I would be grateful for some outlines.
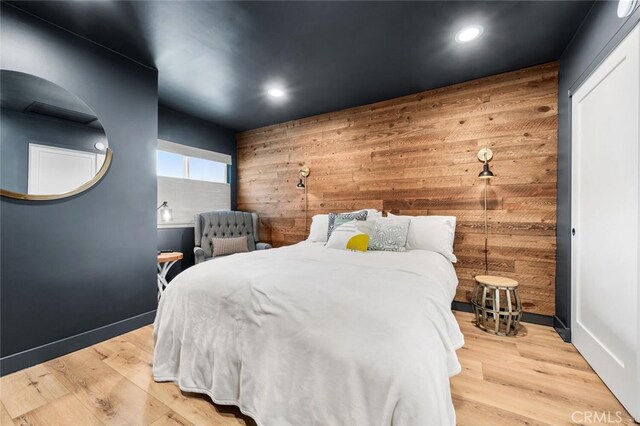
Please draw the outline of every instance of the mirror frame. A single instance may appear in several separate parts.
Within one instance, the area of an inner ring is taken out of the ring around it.
[[[107,172],[112,161],[113,154],[111,149],[107,148],[105,155],[105,160],[102,166],[98,172],[93,178],[74,190],[60,194],[43,195],[27,194],[0,189],[0,196],[13,199],[37,201],[56,200],[71,197],[81,193],[96,185],[103,177]]]

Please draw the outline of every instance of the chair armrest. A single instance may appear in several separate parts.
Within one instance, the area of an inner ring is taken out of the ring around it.
[[[195,263],[196,265],[205,261],[205,254],[204,250],[200,247],[194,247]]]
[[[271,249],[272,247],[269,243],[257,242],[256,245],[256,250],[260,250]]]

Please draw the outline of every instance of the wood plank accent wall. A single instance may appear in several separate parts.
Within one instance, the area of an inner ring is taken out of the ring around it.
[[[314,214],[370,208],[410,215],[456,215],[458,223],[454,250],[459,260],[455,266],[460,282],[456,300],[468,301],[474,277],[484,269],[483,181],[476,178],[482,167],[476,156],[479,149],[486,146],[495,151],[491,166],[496,176],[489,184],[489,272],[518,279],[525,311],[547,315],[554,315],[557,146],[557,63],[550,63],[386,101],[238,133],[238,209],[259,212],[261,219],[261,239],[280,246],[305,240],[303,192],[295,188],[302,164],[312,170],[308,180],[308,224]]]

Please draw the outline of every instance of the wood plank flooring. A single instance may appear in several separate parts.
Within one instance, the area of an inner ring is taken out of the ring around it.
[[[153,346],[151,325],[48,362],[0,378],[0,424],[5,425],[192,425],[256,425],[251,419],[241,414],[237,408],[214,405],[205,396],[183,393],[172,383],[155,383],[150,376]],[[472,314],[455,312],[467,344],[457,352],[464,371],[450,381],[459,425],[551,425],[585,423],[583,412],[610,412],[614,421],[619,411],[623,424],[634,424],[627,413],[572,345],[562,342],[552,328],[524,323],[526,334],[513,338],[499,337],[484,333],[472,325]]]

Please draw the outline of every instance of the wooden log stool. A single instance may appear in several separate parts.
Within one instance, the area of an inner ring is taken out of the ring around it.
[[[518,293],[518,282],[512,279],[503,277],[484,275],[479,275],[475,277],[476,285],[472,295],[471,301],[475,317],[476,325],[486,332],[502,336],[513,336],[517,334],[519,324],[522,314],[521,300]]]

